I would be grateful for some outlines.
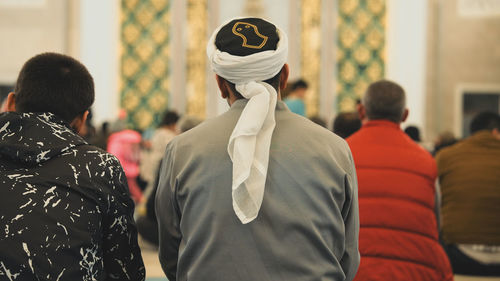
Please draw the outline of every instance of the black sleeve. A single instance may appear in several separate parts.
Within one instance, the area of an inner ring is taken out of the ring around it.
[[[108,207],[103,227],[104,232],[103,239],[104,269],[106,270],[107,280],[145,280],[145,270],[139,246],[137,241],[138,237],[137,230],[133,216],[134,210],[134,203],[130,196],[125,175],[118,161],[114,158],[110,168],[112,179],[112,190],[107,199]]]
[[[160,177],[161,175],[161,169],[163,161],[160,161],[160,164],[158,165],[158,169],[156,172],[155,183],[154,181],[153,189],[146,203],[146,213],[149,219],[155,221],[157,220],[156,216],[155,207],[155,195],[157,191]]]

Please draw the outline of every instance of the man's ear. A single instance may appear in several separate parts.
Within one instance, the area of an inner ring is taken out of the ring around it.
[[[366,115],[366,110],[363,104],[360,103],[356,105],[356,109],[358,113],[359,118],[363,121],[364,120],[367,118]]]
[[[7,99],[7,103],[6,107],[7,111],[14,112],[16,111],[15,98],[15,94],[16,93],[12,92],[10,94],[9,92]]]
[[[223,78],[216,74],[216,79],[218,87],[221,93],[222,98],[225,99],[229,97],[229,91],[228,86],[226,82]]]
[[[401,122],[405,122],[407,119],[409,115],[409,109],[405,108],[405,109],[402,116]]]
[[[86,124],[87,117],[88,117],[89,112],[88,110],[83,113],[83,114],[78,116],[72,121],[70,125],[77,133],[81,135],[82,132],[84,132]]]
[[[280,84],[279,86],[280,90],[284,90],[286,88],[289,75],[289,68],[288,64],[285,64],[282,69],[281,71],[280,80]]]

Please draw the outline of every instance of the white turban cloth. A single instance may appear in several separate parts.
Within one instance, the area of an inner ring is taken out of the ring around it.
[[[264,81],[274,77],[279,73],[286,62],[288,53],[288,40],[286,34],[276,27],[279,38],[276,50],[268,50],[245,56],[237,56],[218,50],[215,44],[215,39],[218,32],[226,23],[214,31],[208,43],[207,54],[213,70],[216,74],[236,85],[236,90],[248,101],[230,137],[228,145],[228,153],[233,163],[232,186],[232,200],[234,212],[243,224],[253,221],[258,215],[263,200],[269,160],[269,156],[272,134],[275,127],[275,111],[277,100],[277,92],[273,87]]]

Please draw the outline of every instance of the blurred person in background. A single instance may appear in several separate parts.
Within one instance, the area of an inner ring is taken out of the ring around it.
[[[143,195],[141,189],[138,184],[137,179],[139,175],[140,146],[142,138],[140,133],[136,131],[128,129],[126,129],[111,134],[108,139],[107,150],[110,153],[116,156],[119,160],[125,173],[131,195],[135,202],[138,203],[142,201]]]
[[[499,114],[490,112],[483,112],[474,117],[470,125],[471,136],[460,142],[439,151],[436,158],[438,167],[441,196],[442,239],[454,270],[456,274],[483,276],[500,276],[500,118]]]
[[[104,150],[108,149],[107,148],[107,144],[110,133],[109,130],[109,122],[102,122],[101,127],[90,141],[92,144]]]
[[[325,119],[319,116],[313,116],[310,118],[309,119],[316,124],[322,126],[320,127],[326,128],[327,125]]]
[[[152,187],[158,170],[160,161],[164,155],[167,144],[178,134],[177,129],[177,123],[180,117],[175,111],[166,111],[163,116],[161,121],[157,128],[153,133],[151,138],[149,141],[149,149],[145,151],[145,157],[143,157],[140,168],[141,172],[141,176],[148,184],[147,189]]]
[[[421,142],[420,131],[418,127],[414,126],[407,126],[404,130],[405,134],[407,134],[411,139],[417,143],[419,143]]]
[[[179,120],[178,127],[181,133],[183,133],[195,127],[200,124],[203,120],[197,117],[193,116],[184,116]]]
[[[156,173],[155,178],[151,187],[151,190],[147,189],[146,194],[147,198],[144,211],[139,216],[137,220],[137,225],[139,233],[147,242],[151,243],[156,246],[160,245],[159,244],[158,233],[158,226],[156,214],[155,209],[155,197],[158,185],[160,174],[160,169],[157,169]],[[197,117],[189,116],[184,116],[179,119],[178,123],[178,127],[181,134],[195,127],[203,121]],[[161,159],[158,167],[161,167]]]
[[[440,150],[444,148],[452,145],[458,142],[457,138],[455,136],[452,132],[446,131],[441,133],[435,141],[434,144],[433,155],[435,156]]]
[[[400,128],[400,124],[405,121],[408,115],[404,90],[397,84],[390,81],[383,80],[370,84],[358,108],[358,112],[363,124],[360,130],[346,139],[353,154],[359,185],[360,234],[359,238],[361,262],[355,281],[417,280],[448,281],[453,280],[453,274],[447,257],[439,241],[437,221],[435,211],[435,182],[437,174],[436,165],[431,155],[407,136]]]
[[[354,133],[358,131],[361,127],[361,120],[357,112],[343,112],[338,114],[335,118],[333,122],[333,127],[332,131],[336,134],[345,139]]]
[[[308,84],[304,79],[299,79],[291,84],[290,91],[284,101],[288,108],[294,113],[304,116],[306,115],[306,107],[304,101],[304,99],[308,89]]]

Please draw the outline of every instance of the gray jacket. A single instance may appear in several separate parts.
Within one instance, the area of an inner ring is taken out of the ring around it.
[[[249,224],[241,224],[233,210],[231,193],[232,163],[227,152],[227,144],[232,131],[247,101],[238,99],[228,111],[175,138],[168,145],[161,169],[161,176],[156,197],[156,209],[159,225],[160,249],[160,259],[163,269],[170,281],[200,280],[217,281],[322,281],[353,280],[359,264],[358,239],[359,223],[356,176],[351,153],[345,141],[331,132],[288,110],[283,102],[278,102],[276,113],[276,126],[272,140],[269,165],[264,198],[258,217]]]

